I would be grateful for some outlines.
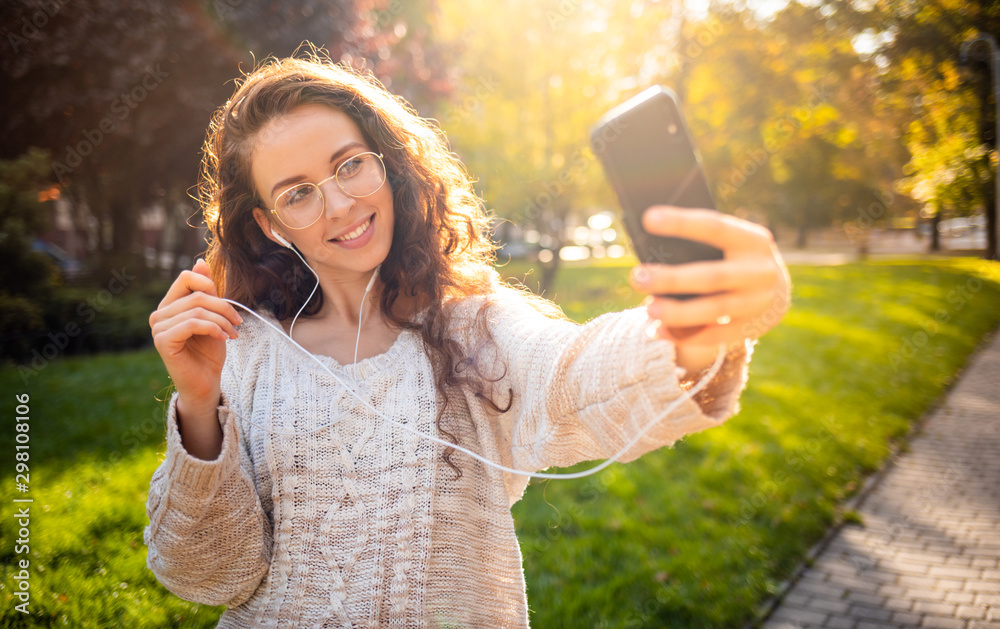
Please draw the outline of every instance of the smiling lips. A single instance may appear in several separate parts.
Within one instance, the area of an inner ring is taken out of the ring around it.
[[[337,242],[344,242],[353,240],[361,236],[368,229],[374,217],[374,213],[363,223],[349,233],[332,239]]]

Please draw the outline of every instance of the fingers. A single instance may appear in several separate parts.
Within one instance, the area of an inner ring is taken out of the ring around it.
[[[209,336],[222,341],[236,337],[229,335],[219,323],[205,318],[198,318],[190,316],[185,319],[171,323],[163,322],[153,329],[154,345],[161,354],[173,356],[183,352],[189,339],[197,335]]]
[[[172,328],[187,324],[192,320],[201,323],[208,323],[213,325],[208,328],[214,331],[212,335],[223,340],[230,338],[235,339],[238,335],[235,325],[239,323],[231,320],[222,314],[209,308],[198,306],[179,310],[174,313],[162,312],[160,316],[151,326],[154,336]],[[217,328],[219,334],[213,334]],[[198,326],[199,330],[205,328]],[[192,326],[188,325],[187,330]]]
[[[209,266],[205,260],[201,258],[198,258],[195,263],[192,269],[195,273],[198,273],[207,277],[211,279],[211,271]]]
[[[215,285],[210,276],[210,270],[204,260],[199,259],[191,270],[182,271],[172,284],[157,309],[150,315],[149,322],[155,336],[170,327],[178,325],[187,319],[192,318],[211,323],[220,331],[223,339],[229,337],[235,338],[235,326],[242,323],[242,318],[233,306],[219,297]],[[190,330],[191,326],[184,328]]]
[[[751,319],[733,319],[730,323],[723,325],[713,324],[694,327],[676,328],[661,325],[656,329],[659,337],[672,341],[678,344],[693,345],[717,346],[721,343],[726,343],[728,351],[734,349],[741,345],[747,337],[741,330],[745,330]]]
[[[634,267],[630,275],[630,280],[634,289],[640,292],[659,294],[708,294],[734,290],[743,290],[767,287],[774,282],[778,271],[772,258],[755,257],[750,259],[695,262],[678,265],[645,264]]]
[[[709,209],[691,208],[678,208],[667,206],[653,206],[642,215],[642,226],[651,234],[684,238],[709,244],[723,251],[726,258],[739,251],[754,251],[769,250],[773,244],[773,236],[769,230],[763,226]]]
[[[647,311],[650,317],[660,321],[669,328],[676,328],[715,325],[724,320],[726,325],[733,326],[734,322],[745,319],[751,319],[771,306],[773,299],[772,292],[764,290],[742,290],[684,300],[655,297],[647,307]]]
[[[163,308],[175,301],[185,296],[194,292],[200,292],[205,293],[214,297],[218,297],[217,291],[214,283],[211,278],[193,270],[183,270],[179,275],[177,279],[172,283],[163,299],[157,308]]]
[[[158,324],[174,320],[179,316],[188,313],[215,321],[228,332],[231,331],[235,332],[235,326],[242,323],[242,318],[233,306],[220,298],[207,293],[198,291],[190,293],[165,305],[161,301],[161,306],[150,315],[150,325],[154,330]]]

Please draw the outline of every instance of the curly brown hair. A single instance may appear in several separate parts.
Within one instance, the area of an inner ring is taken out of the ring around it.
[[[280,321],[291,317],[307,299],[315,281],[296,255],[267,238],[253,218],[253,208],[263,206],[251,179],[251,156],[254,139],[266,124],[300,105],[321,103],[347,114],[358,126],[373,150],[382,153],[393,195],[394,224],[391,248],[379,271],[382,313],[398,328],[418,330],[435,372],[435,385],[444,402],[437,416],[438,429],[454,438],[440,423],[453,386],[467,386],[496,412],[507,412],[513,401],[513,390],[504,392],[505,406],[497,405],[491,392],[494,380],[485,378],[477,361],[484,344],[470,353],[447,334],[452,302],[473,295],[487,295],[476,316],[476,330],[486,343],[494,342],[485,322],[491,294],[502,282],[494,267],[496,247],[488,237],[490,218],[457,156],[449,150],[443,133],[433,121],[420,117],[404,100],[389,93],[375,77],[338,65],[311,49],[306,58],[267,59],[240,82],[232,99],[214,114],[204,146],[198,195],[209,230],[207,260],[219,294],[256,308],[268,308]],[[422,317],[407,318],[392,308],[403,290],[425,311]],[[318,312],[324,299],[320,288],[304,309],[306,315]],[[454,451],[447,449],[444,459],[460,476],[461,472],[449,458]]]

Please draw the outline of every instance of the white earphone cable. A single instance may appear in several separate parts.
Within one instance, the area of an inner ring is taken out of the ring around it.
[[[466,454],[483,463],[504,472],[543,479],[577,479],[599,472],[615,462],[628,451],[655,425],[661,422],[678,406],[704,388],[718,372],[725,358],[726,348],[725,344],[720,344],[716,359],[705,375],[693,386],[667,406],[659,415],[642,427],[634,437],[616,453],[598,465],[579,472],[558,474],[554,473],[532,472],[514,469],[492,461],[466,448],[429,434],[424,433],[406,424],[397,421],[383,414],[315,356],[282,330],[245,305],[228,298],[222,300],[244,309],[255,316],[262,322],[292,343],[328,373],[352,395],[373,412],[375,416],[419,436]],[[285,436],[293,436],[312,433],[331,426],[339,422],[339,418],[313,429],[302,431],[285,432],[273,430],[242,417],[249,424],[273,434]],[[363,313],[365,298],[373,286],[378,270],[377,266],[366,288],[361,307]],[[286,244],[317,277],[317,287],[319,284],[318,275],[299,253],[290,244]],[[356,363],[361,325],[359,312],[359,328],[355,351]],[[312,292],[306,302],[312,297]]]
[[[611,457],[594,467],[578,472],[561,474],[523,471],[504,466],[456,444],[419,431],[406,424],[393,420],[382,413],[311,353],[273,324],[246,306],[228,298],[222,298],[227,302],[245,309],[282,336],[286,338],[324,369],[352,395],[379,417],[416,435],[462,452],[488,465],[508,473],[544,479],[570,479],[581,478],[602,470],[615,462],[637,443],[647,431],[664,419],[678,406],[704,388],[717,373],[725,357],[725,345],[721,344],[715,361],[709,370],[700,381],[666,407],[655,419],[647,423],[629,442]],[[336,424],[339,418],[311,430],[288,432],[277,431],[254,422],[244,417],[244,421],[258,428],[277,435],[292,436],[312,433]]]

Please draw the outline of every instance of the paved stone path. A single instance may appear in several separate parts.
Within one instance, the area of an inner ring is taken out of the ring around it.
[[[910,441],[910,451],[902,454],[857,508],[865,526],[850,524],[843,527],[762,625],[764,629],[925,627],[964,629],[1000,628],[1000,334],[994,334],[992,341],[975,356],[942,405],[928,417],[921,431]]]

